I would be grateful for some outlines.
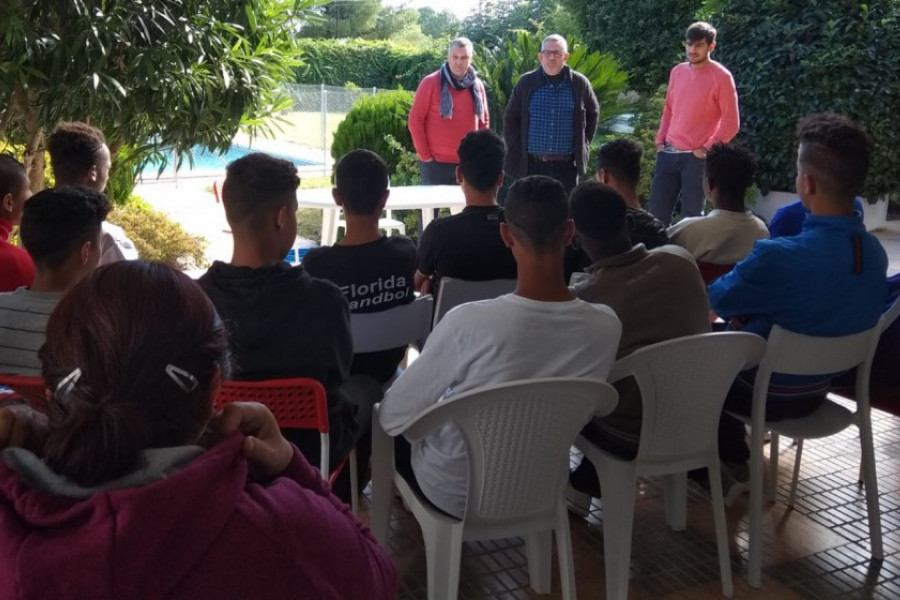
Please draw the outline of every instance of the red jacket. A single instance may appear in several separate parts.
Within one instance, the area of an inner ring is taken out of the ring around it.
[[[35,268],[33,262],[29,254],[24,249],[10,243],[9,238],[13,227],[10,221],[0,218],[0,292],[8,292],[13,291],[22,286],[30,286],[34,280]]]
[[[489,117],[486,92],[483,84],[480,79],[474,84],[480,88],[484,104],[484,117],[480,120],[475,117],[472,89],[457,90],[451,87],[450,92],[454,106],[452,119],[445,119],[440,116],[441,74],[439,70],[423,78],[415,94],[408,120],[408,127],[417,153],[421,161],[434,160],[438,162],[455,164],[459,162],[457,151],[460,142],[465,135],[473,130],[489,128]]]
[[[350,510],[329,492],[327,485],[296,450],[291,464],[280,477],[265,486],[248,481],[247,463],[241,452],[244,436],[236,435],[194,459],[187,467],[161,480],[143,486],[96,493],[82,501],[51,495],[27,485],[6,463],[0,460],[0,599],[60,598],[73,599],[235,598],[390,599],[396,594],[396,573],[390,559]]]

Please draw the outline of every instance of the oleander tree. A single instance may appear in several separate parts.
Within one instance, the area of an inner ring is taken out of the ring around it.
[[[293,68],[299,64],[300,50],[295,36],[301,22],[318,0],[35,0],[4,0],[0,5],[0,140],[25,145],[24,157],[34,191],[43,188],[44,138],[61,120],[86,120],[103,130],[113,153],[126,146],[129,160],[114,161],[114,169],[134,169],[151,157],[161,158],[161,149],[174,149],[180,159],[192,145],[201,144],[215,151],[226,150],[238,128],[263,128],[266,118],[289,106],[289,100],[279,92],[280,83],[292,80]]]

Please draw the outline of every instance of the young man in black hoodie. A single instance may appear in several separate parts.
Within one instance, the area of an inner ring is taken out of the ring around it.
[[[364,376],[348,379],[352,350],[348,304],[339,288],[330,282],[310,277],[301,266],[293,267],[282,261],[296,238],[297,189],[299,178],[292,163],[261,153],[252,153],[229,164],[222,190],[223,204],[235,239],[231,263],[216,261],[198,281],[229,328],[235,380],[258,380],[291,377],[309,377],[320,381],[327,390],[330,422],[330,463],[335,467],[357,444],[361,471],[365,469],[370,451],[371,411],[381,394],[379,383]],[[290,431],[287,436],[313,464],[318,464],[318,432]]]

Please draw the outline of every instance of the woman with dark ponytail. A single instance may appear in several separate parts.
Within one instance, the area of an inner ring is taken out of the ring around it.
[[[334,497],[315,469],[282,436],[270,412],[259,404],[230,404],[222,414],[212,415],[212,403],[219,384],[229,374],[226,331],[203,291],[185,275],[162,265],[137,261],[124,261],[101,267],[83,279],[60,302],[48,322],[46,345],[39,351],[51,406],[46,422],[21,410],[0,409],[0,485],[0,589],[3,597],[32,598],[394,598],[397,577],[389,558],[345,505]]]

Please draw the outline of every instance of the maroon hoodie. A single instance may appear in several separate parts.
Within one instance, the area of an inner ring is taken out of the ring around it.
[[[347,507],[330,493],[318,474],[295,449],[293,461],[279,478],[264,486],[248,480],[248,466],[241,449],[244,436],[236,435],[195,458],[185,468],[155,482],[138,487],[98,492],[83,500],[53,495],[31,486],[0,459],[0,599],[52,598],[79,599],[231,598],[390,599],[396,594],[396,572],[391,560]]]

